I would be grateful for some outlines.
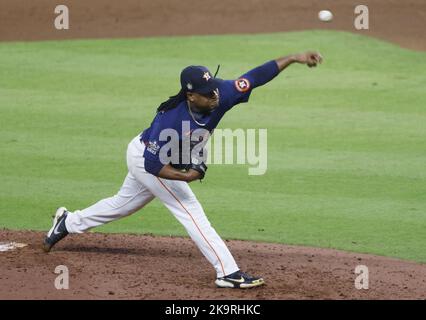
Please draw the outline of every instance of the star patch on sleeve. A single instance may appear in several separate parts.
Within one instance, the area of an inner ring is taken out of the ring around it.
[[[249,90],[250,88],[250,83],[247,79],[243,78],[241,78],[236,80],[235,81],[235,85],[236,89],[240,92],[245,92]]]

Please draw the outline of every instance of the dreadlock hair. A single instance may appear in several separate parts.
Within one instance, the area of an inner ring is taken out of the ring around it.
[[[168,100],[161,103],[159,107],[157,108],[157,112],[167,111],[172,109],[178,106],[181,102],[186,100],[186,91],[182,89],[175,95],[174,96],[170,96]]]

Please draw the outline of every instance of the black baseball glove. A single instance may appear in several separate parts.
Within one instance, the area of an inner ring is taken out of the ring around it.
[[[190,164],[188,170],[191,169],[192,169],[200,173],[200,182],[203,179],[207,170],[207,165],[203,162],[202,162],[198,164],[192,163]]]

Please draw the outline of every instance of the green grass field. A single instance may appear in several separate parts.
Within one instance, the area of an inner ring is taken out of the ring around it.
[[[426,53],[412,52],[382,41],[340,32],[311,31],[281,34],[113,40],[38,42],[30,43],[0,43],[0,228],[46,230],[51,226],[51,215],[58,206],[65,205],[71,210],[83,208],[117,191],[126,175],[125,153],[128,142],[151,122],[158,104],[178,91],[180,70],[188,64],[204,64],[214,71],[217,64],[221,63],[220,78],[233,78],[266,61],[280,56],[309,49],[320,50],[326,60],[319,68],[311,69],[298,65],[292,66],[270,83],[254,92],[249,103],[237,106],[221,121],[220,128],[268,128],[268,172],[262,176],[248,176],[248,165],[211,165],[204,184],[193,183],[192,187],[216,229],[224,238],[253,240],[334,248],[397,257],[426,263]],[[151,233],[162,235],[186,235],[185,230],[156,199],[140,213],[94,230],[105,232]]]

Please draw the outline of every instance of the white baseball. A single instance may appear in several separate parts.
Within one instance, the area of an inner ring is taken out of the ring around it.
[[[332,20],[333,19],[333,15],[331,11],[325,10],[321,10],[318,14],[318,16],[321,21],[328,22]]]

